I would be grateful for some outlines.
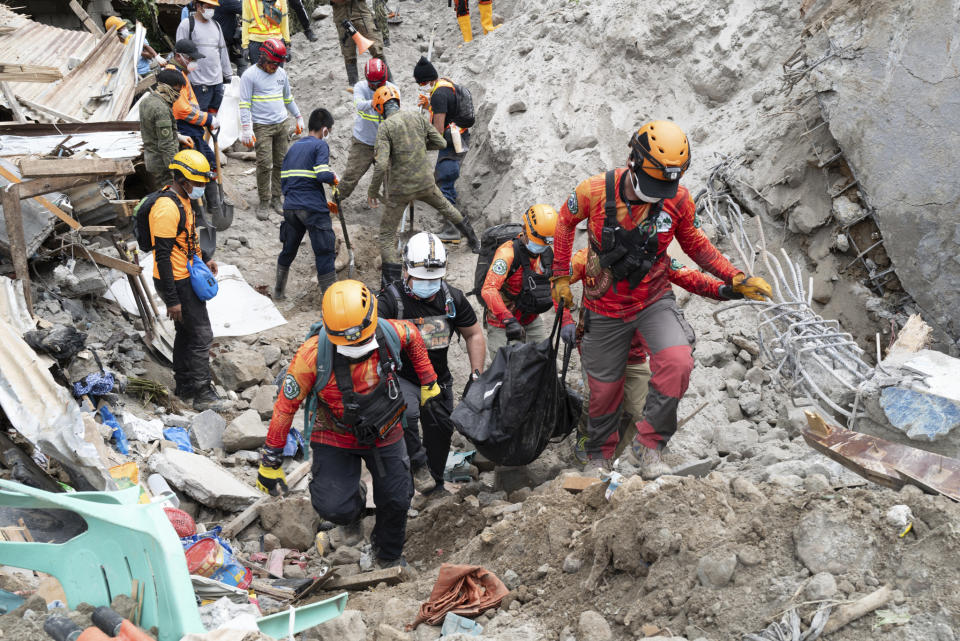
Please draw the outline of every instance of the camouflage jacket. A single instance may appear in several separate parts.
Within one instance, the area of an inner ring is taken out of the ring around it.
[[[168,166],[179,149],[176,122],[172,114],[171,105],[166,102],[159,96],[150,92],[140,105],[139,112],[141,128],[141,136],[144,148],[144,160],[147,171],[152,173],[161,172],[166,172]]]
[[[387,178],[387,200],[396,201],[423,191],[435,185],[434,169],[427,157],[427,150],[442,150],[446,145],[445,139],[429,121],[425,115],[414,111],[398,111],[380,124],[375,145],[375,168],[368,191],[370,197],[379,198],[385,174]]]

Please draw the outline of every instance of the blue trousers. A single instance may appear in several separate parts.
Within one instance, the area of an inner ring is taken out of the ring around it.
[[[451,143],[447,148],[439,151],[435,171],[435,177],[437,184],[445,198],[456,207],[458,197],[455,184],[460,175],[460,167],[466,151],[457,154],[454,150]],[[462,136],[462,143],[465,150],[469,147],[470,134],[465,132]]]
[[[205,128],[180,120],[177,121],[178,132],[192,139],[194,143],[194,149],[201,152],[210,164],[211,171],[216,171],[216,158],[213,150],[207,142],[203,139]]]
[[[364,505],[359,489],[361,470],[360,461],[364,461],[372,476],[376,517],[376,522],[371,539],[379,558],[388,561],[401,557],[405,540],[407,513],[413,493],[412,478],[404,441],[400,440],[390,445],[376,448],[349,449],[313,443],[312,479],[310,484],[311,502],[320,517],[340,525],[353,523],[363,516]]]
[[[329,213],[303,210],[284,210],[284,220],[280,228],[280,238],[283,248],[278,257],[278,265],[288,267],[292,264],[297,254],[304,235],[308,233],[315,258],[315,262],[318,276],[335,272],[335,238]]]
[[[212,85],[193,85],[194,91],[201,111],[212,111],[217,112],[221,106],[224,93],[224,85],[221,83]]]

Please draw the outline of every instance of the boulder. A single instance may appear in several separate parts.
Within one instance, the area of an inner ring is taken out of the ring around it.
[[[613,634],[609,625],[602,615],[597,612],[589,609],[581,614],[578,621],[578,635],[577,637],[579,641],[611,641],[613,638]]]
[[[175,488],[186,493],[190,497],[208,507],[234,511],[238,511],[248,506],[263,495],[252,487],[240,481],[207,457],[173,448],[169,448],[150,457],[147,465],[153,472],[161,475]]]
[[[749,421],[739,421],[726,425],[721,425],[716,427],[713,438],[715,446],[721,455],[728,454],[734,452],[740,453],[758,442],[758,434]]]
[[[345,610],[340,616],[312,628],[304,634],[304,639],[310,639],[316,641],[365,641],[367,637],[366,625],[360,612],[356,610]]]
[[[701,557],[697,567],[697,575],[701,584],[706,587],[724,587],[732,580],[737,564],[737,555],[732,552],[717,552]]]
[[[797,558],[813,573],[826,572],[841,575],[853,570],[861,571],[869,569],[875,554],[872,534],[861,529],[855,529],[843,515],[828,513],[821,509],[807,514],[801,519],[794,531],[793,536]]]
[[[263,385],[258,387],[256,392],[250,402],[250,408],[258,412],[261,419],[268,421],[272,416],[274,403],[277,397],[278,387],[275,385]]]
[[[263,445],[268,431],[267,427],[261,420],[260,415],[255,409],[248,409],[238,416],[228,425],[223,433],[223,446],[226,452],[235,452],[239,450],[249,450],[256,449]]]
[[[261,506],[259,511],[260,523],[263,529],[277,537],[282,547],[304,551],[310,549],[314,545],[316,533],[321,520],[313,508],[309,496],[302,495],[282,498],[270,501]]]
[[[241,391],[258,383],[262,380],[271,376],[266,366],[263,354],[246,346],[220,355],[212,360],[211,364],[215,380],[227,390]]]
[[[226,420],[217,413],[212,410],[206,410],[195,416],[190,425],[191,436],[194,445],[199,449],[204,450],[208,450],[216,448],[223,448],[223,436],[226,425]]]

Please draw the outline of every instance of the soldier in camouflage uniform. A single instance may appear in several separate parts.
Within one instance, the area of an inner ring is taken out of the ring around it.
[[[157,84],[143,100],[139,108],[139,114],[144,152],[144,163],[150,191],[155,191],[171,182],[171,174],[168,168],[179,148],[179,139],[188,141],[187,137],[179,135],[172,111],[172,106],[184,84],[183,77],[179,72],[165,69],[157,73]]]
[[[320,0],[319,4],[331,4],[333,9],[333,21],[336,26],[340,42],[341,52],[344,59],[349,85],[354,86],[359,79],[359,74],[357,64],[358,56],[355,44],[351,38],[345,36],[345,32],[342,24],[344,20],[349,20],[360,34],[374,42],[369,49],[370,56],[385,60],[383,35],[379,29],[373,15],[365,0]]]
[[[422,201],[434,208],[464,235],[475,252],[479,250],[479,242],[472,228],[464,221],[462,216],[443,195],[436,183],[433,169],[427,157],[427,150],[438,150],[446,147],[446,141],[422,113],[412,111],[400,112],[400,93],[390,84],[377,89],[373,99],[373,107],[384,119],[377,133],[374,155],[374,170],[368,191],[369,205],[375,209],[383,199],[386,206],[381,218],[379,237],[382,265],[382,279],[385,284],[401,279],[401,268],[396,232],[405,208],[414,201]],[[386,174],[388,180],[386,197],[380,194]]]

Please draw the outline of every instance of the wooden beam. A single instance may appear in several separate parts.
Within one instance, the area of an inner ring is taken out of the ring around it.
[[[43,158],[27,157],[20,160],[19,165],[23,178],[93,175],[126,175],[134,172],[132,161],[128,159],[80,158]]]
[[[346,577],[338,577],[323,586],[325,590],[337,590],[341,589],[350,590],[360,590],[377,585],[382,582],[388,585],[395,585],[406,581],[409,575],[403,567],[394,567],[385,569],[368,572]]]
[[[93,261],[101,265],[118,270],[128,275],[135,276],[139,275],[142,271],[141,267],[132,263],[116,258],[112,257],[84,248],[83,252]]]
[[[6,63],[0,62],[0,81],[39,83],[49,83],[61,80],[63,76],[59,68],[39,65],[24,65],[13,63]]]
[[[0,82],[0,88],[13,114],[15,119],[19,122],[25,123],[27,120],[22,108],[9,84],[5,82]]]
[[[47,209],[65,223],[75,230],[80,228],[81,224],[63,211],[47,199],[41,196],[33,196],[34,200],[39,204]],[[10,172],[4,167],[0,166],[0,176],[2,176],[12,183],[20,183],[21,181],[17,176]]]
[[[105,32],[98,26],[76,0],[70,0],[69,6],[87,29],[89,31],[95,35],[100,36]]]
[[[21,199],[38,196],[44,194],[56,191],[63,191],[84,185],[98,182],[97,176],[69,176],[71,177],[39,178],[20,183],[20,195]]]
[[[120,215],[127,218],[132,217],[134,208],[139,201],[137,200],[110,200],[109,203],[117,206],[120,210]]]
[[[222,530],[221,535],[224,538],[233,538],[241,531],[251,524],[258,517],[260,507],[275,498],[264,496],[255,502],[227,524]],[[302,463],[289,474],[287,478],[287,484],[289,488],[292,488],[310,472],[311,463],[309,461]]]
[[[36,136],[80,134],[104,132],[135,132],[140,131],[140,121],[111,121],[113,122],[69,123],[62,123],[55,125],[47,123],[26,123],[22,124],[10,123],[0,123],[0,135],[10,135],[31,137]]]
[[[152,73],[145,76],[139,81],[135,87],[134,91],[134,95],[138,95],[154,86],[158,82],[155,74]]]
[[[54,122],[58,119],[68,123],[83,123],[84,121],[76,117],[56,110],[46,106],[21,97],[18,99],[21,104],[48,117],[53,118]]]
[[[27,260],[21,205],[20,184],[11,182],[0,194],[12,261],[17,278],[22,280],[25,303],[28,311],[32,316],[33,312],[30,279]]]

